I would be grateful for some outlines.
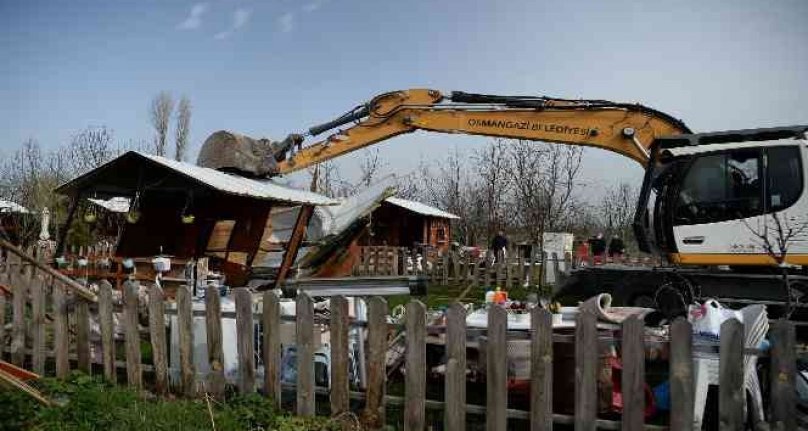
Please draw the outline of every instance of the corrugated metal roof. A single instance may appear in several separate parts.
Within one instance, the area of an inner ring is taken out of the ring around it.
[[[446,212],[439,209],[422,203],[396,197],[388,197],[385,201],[394,205],[407,209],[416,213],[428,216],[449,219],[460,219],[459,216]]]
[[[5,200],[0,200],[0,213],[29,213],[29,210],[22,206],[14,202],[9,201]]]
[[[225,173],[214,169],[201,167],[191,164],[177,161],[163,157],[138,152],[138,154],[223,192],[231,194],[269,200],[283,201],[292,203],[320,205],[333,205],[339,203],[325,196],[307,191],[283,187],[269,180],[258,180]]]

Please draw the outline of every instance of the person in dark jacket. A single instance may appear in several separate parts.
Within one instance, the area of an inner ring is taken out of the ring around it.
[[[590,249],[593,256],[597,258],[602,257],[606,252],[606,243],[603,238],[603,234],[599,233],[596,237],[590,239],[589,241],[590,245]]]
[[[504,256],[506,250],[508,245],[508,241],[505,236],[503,231],[498,231],[496,235],[493,238],[491,244],[491,251],[496,259],[498,260]]]
[[[616,257],[622,257],[625,251],[625,246],[623,240],[615,234],[612,238],[609,244],[608,251],[608,255],[613,258]]]

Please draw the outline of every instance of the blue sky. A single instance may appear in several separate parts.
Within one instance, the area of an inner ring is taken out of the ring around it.
[[[503,94],[538,94],[641,102],[677,116],[697,131],[808,123],[808,0],[665,1],[579,0],[551,1],[528,0],[490,1],[213,0],[202,2],[171,0],[78,1],[0,1],[0,154],[8,154],[30,136],[47,148],[64,142],[84,126],[105,125],[113,129],[119,141],[151,139],[148,111],[149,100],[160,90],[189,95],[193,105],[192,140],[194,152],[209,133],[223,128],[249,135],[277,138],[330,119],[379,92],[415,87]],[[454,147],[476,148],[486,142],[483,138],[418,134],[399,137],[379,147],[391,171],[406,172],[415,168],[420,161],[442,156]],[[587,150],[584,179],[595,189],[619,180],[641,181],[641,168],[632,162],[601,151]],[[357,156],[347,156],[340,163],[346,171],[356,166]]]

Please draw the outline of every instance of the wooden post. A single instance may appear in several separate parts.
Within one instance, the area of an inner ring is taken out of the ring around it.
[[[744,385],[743,352],[744,344],[743,325],[736,319],[732,318],[725,321],[721,326],[719,376],[719,426],[721,430],[742,430],[744,423],[743,407],[744,403]]]
[[[208,360],[210,365],[209,375],[207,377],[207,390],[215,399],[224,399],[225,391],[224,360],[221,315],[220,292],[218,286],[207,286],[205,291],[206,313],[206,332]]]
[[[512,269],[513,258],[510,253],[504,260],[503,258],[504,264],[504,268],[505,286],[506,290],[511,290],[513,283],[513,273]]]
[[[53,287],[53,331],[56,375],[59,379],[67,377],[70,371],[68,354],[69,344],[68,319],[66,301],[66,294],[61,284],[55,283]]]
[[[507,382],[508,369],[507,362],[507,313],[500,305],[493,305],[488,312],[488,332],[486,362],[487,403],[486,426],[487,431],[505,431],[507,427],[507,401],[508,397]]]
[[[25,355],[26,333],[25,310],[28,287],[30,280],[30,270],[26,270],[27,274],[23,276],[17,270],[13,270],[12,274],[13,318],[11,348],[11,362],[16,365],[22,367],[24,364]]]
[[[447,328],[446,343],[447,365],[445,383],[445,396],[446,406],[444,419],[446,431],[462,431],[466,429],[465,421],[466,385],[466,311],[461,303],[453,303],[447,313],[446,330]]]
[[[552,429],[553,421],[552,411],[553,363],[552,322],[552,316],[550,312],[540,307],[535,307],[531,312],[531,382],[530,415],[531,431],[548,431]]]
[[[164,296],[162,289],[155,284],[150,286],[148,293],[149,328],[155,377],[155,390],[158,394],[163,395],[167,394],[169,390],[168,367],[168,360],[166,332]]]
[[[599,360],[598,353],[596,318],[591,312],[583,311],[576,317],[575,342],[575,426],[576,431],[585,430],[594,431],[596,427],[597,403],[597,377]]]
[[[349,318],[348,301],[342,296],[332,297],[330,304],[331,318],[330,330],[331,352],[331,387],[330,400],[332,417],[349,411],[349,361],[348,342]]]
[[[405,364],[406,368],[405,387],[405,400],[404,427],[405,431],[423,431],[425,427],[425,396],[426,350],[425,352],[426,310],[424,304],[417,300],[412,300],[406,306],[406,351]]]
[[[312,299],[305,293],[299,293],[296,302],[296,325],[297,359],[297,412],[298,416],[313,416],[315,412],[315,390],[314,367],[314,348],[313,341],[314,333],[313,324],[314,316]]]
[[[281,323],[280,316],[280,306],[278,296],[271,290],[264,293],[263,300],[263,321],[264,339],[263,349],[265,372],[265,383],[264,387],[266,396],[270,397],[275,408],[280,409],[281,403],[281,391],[280,376],[281,358],[280,327]]]
[[[35,276],[31,288],[32,318],[31,326],[32,336],[32,371],[43,376],[45,367],[45,298],[45,281],[42,276]]]
[[[384,401],[386,381],[387,324],[386,317],[388,308],[386,300],[381,297],[371,297],[368,304],[368,332],[367,336],[368,354],[366,363],[367,375],[367,395],[363,421],[368,428],[374,430],[384,429],[385,423],[385,406]]]
[[[308,224],[313,214],[314,209],[314,205],[303,205],[300,209],[292,232],[286,247],[278,273],[275,281],[271,287],[272,289],[281,287],[298,254],[299,248],[302,243],[305,236]]]
[[[83,371],[89,375],[91,372],[91,362],[89,337],[90,333],[89,310],[89,303],[84,299],[74,295],[75,303],[76,335],[77,366],[79,370]]]
[[[239,370],[239,391],[243,394],[251,393],[255,391],[255,376],[254,327],[252,307],[252,293],[246,288],[239,288],[234,291],[236,310],[236,321],[237,343]]]
[[[683,431],[692,430],[694,422],[694,387],[692,345],[692,330],[691,325],[685,318],[681,317],[675,320],[671,327],[670,356],[670,363],[671,431]]]
[[[193,359],[193,335],[191,294],[186,286],[182,285],[177,287],[176,294],[177,317],[179,338],[179,352],[181,381],[182,391],[185,396],[192,397],[196,396],[195,367]]]
[[[636,316],[631,316],[624,321],[621,326],[622,338],[621,346],[622,352],[622,378],[621,382],[623,406],[623,411],[621,421],[623,431],[640,431],[644,430],[645,394],[644,390],[645,378],[645,360],[644,323]]]
[[[793,323],[786,320],[776,320],[772,325],[769,333],[771,344],[771,377],[770,430],[778,430],[791,431],[797,429],[796,419],[797,415],[795,391],[796,375],[795,328]]]
[[[127,281],[124,285],[123,300],[124,298],[124,324],[126,352],[126,357],[127,379],[128,385],[140,389],[142,386],[142,374],[141,359],[140,338],[138,316],[138,301],[140,287],[138,281]]]
[[[442,257],[442,277],[441,281],[442,285],[447,286],[449,283],[449,258],[448,253],[444,253]]]
[[[491,277],[492,265],[488,259],[483,259],[484,283],[484,288],[489,289],[493,288],[491,281]]]
[[[115,352],[114,337],[114,329],[112,287],[106,280],[102,280],[99,284],[99,292],[98,296],[99,306],[99,324],[101,336],[102,359],[104,371],[104,376],[107,381],[114,383],[116,382]]]

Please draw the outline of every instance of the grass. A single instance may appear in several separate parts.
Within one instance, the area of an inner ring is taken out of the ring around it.
[[[57,406],[43,407],[21,393],[13,390],[0,390],[0,430],[63,430],[67,431],[116,430],[148,431],[155,430],[210,430],[225,431],[232,430],[323,431],[339,429],[335,422],[322,418],[305,418],[290,416],[274,409],[270,400],[258,394],[231,397],[222,402],[211,401],[210,408],[205,400],[147,398],[133,390],[105,383],[98,379],[77,373],[66,380],[43,379],[35,383],[50,399],[57,401]]]

